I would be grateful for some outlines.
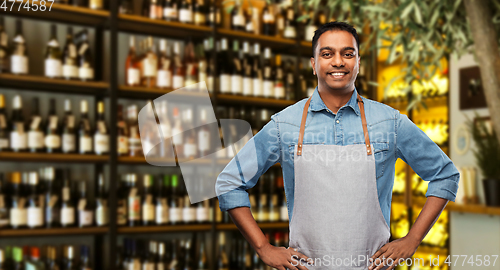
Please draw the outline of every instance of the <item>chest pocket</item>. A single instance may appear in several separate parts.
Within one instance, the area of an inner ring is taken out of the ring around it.
[[[374,156],[376,164],[376,177],[377,179],[381,177],[384,173],[385,170],[388,157],[389,148],[389,144],[385,142],[377,142],[372,144],[374,152]]]

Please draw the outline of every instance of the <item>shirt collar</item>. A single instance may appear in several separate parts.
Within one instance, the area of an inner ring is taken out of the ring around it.
[[[316,87],[313,93],[310,104],[309,109],[309,111],[316,111],[327,110],[328,108],[324,103],[318,92],[318,87]],[[357,96],[358,94],[356,89],[354,89],[353,93],[350,99],[344,107],[351,107],[355,113],[359,116],[360,113],[358,104],[357,100]]]

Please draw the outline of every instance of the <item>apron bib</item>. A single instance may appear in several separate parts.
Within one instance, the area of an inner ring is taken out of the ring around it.
[[[290,246],[313,260],[315,266],[305,265],[308,269],[367,269],[370,257],[380,248],[390,240],[390,230],[383,216],[378,199],[376,180],[375,160],[368,133],[363,102],[359,94],[357,98],[360,109],[365,140],[365,144],[360,144],[341,146],[336,145],[312,144],[303,145],[303,139],[307,114],[311,98],[305,104],[300,128],[299,139],[294,152],[295,183],[294,190],[295,194],[293,214],[290,224]],[[299,261],[294,259],[292,264],[296,265]]]

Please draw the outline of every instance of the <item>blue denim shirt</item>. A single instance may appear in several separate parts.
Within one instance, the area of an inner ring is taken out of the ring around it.
[[[459,175],[458,171],[446,154],[421,130],[405,115],[387,105],[363,98],[369,135],[373,146],[376,163],[376,177],[379,202],[386,222],[390,227],[390,216],[396,159],[401,158],[424,180],[429,182],[426,196],[434,196],[454,201],[458,187]],[[303,109],[307,99],[304,99],[273,115],[268,123],[247,143],[218,176],[216,184],[216,193],[218,197],[220,209],[224,211],[238,207],[251,207],[247,190],[255,186],[260,176],[276,163],[281,163],[289,216],[291,221],[294,204],[294,148],[298,141],[299,130]],[[303,144],[343,145],[364,144],[364,139],[359,107],[356,98],[358,91],[354,91],[349,101],[334,114],[324,103],[316,88],[313,94],[307,116]],[[256,167],[258,171],[252,178],[243,172],[255,171]]]

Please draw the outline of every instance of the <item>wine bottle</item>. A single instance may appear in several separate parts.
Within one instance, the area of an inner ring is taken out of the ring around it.
[[[224,232],[220,232],[219,235],[219,240],[218,259],[217,266],[219,270],[229,270],[229,262],[227,254],[225,248],[226,250],[225,243],[225,234]]]
[[[279,175],[277,182],[277,188],[279,193],[280,221],[285,222],[289,221],[288,210],[287,201],[285,192],[284,187],[283,177]]]
[[[108,225],[109,221],[109,213],[108,198],[107,194],[105,190],[104,177],[102,171],[98,176],[98,187],[96,197],[96,203],[95,216],[96,226],[104,226]]]
[[[98,113],[95,133],[94,134],[94,150],[97,155],[101,155],[110,153],[109,152],[109,135],[107,127],[105,122],[104,115],[104,103],[103,101],[99,101],[97,105],[98,109]]]
[[[196,132],[194,128],[193,119],[193,112],[192,108],[186,108],[183,112],[183,129],[184,131],[182,135],[184,136],[183,141],[184,142],[183,149],[183,157],[189,159],[193,159],[197,157],[197,136]]]
[[[47,246],[46,249],[46,262],[45,260],[46,266],[45,270],[58,270],[60,269],[59,266],[57,259],[57,251],[55,247],[53,246]]]
[[[165,175],[159,179],[158,184],[158,191],[155,200],[156,201],[155,208],[155,223],[158,225],[164,225],[168,223],[168,214],[169,212],[167,200],[168,200],[168,189],[170,185],[170,179],[169,175]]]
[[[184,129],[182,121],[180,112],[178,107],[174,107],[173,110],[173,118],[174,124],[172,130],[172,142],[175,149],[176,155],[177,153],[177,158],[183,158],[184,156],[184,148],[183,150],[184,144],[184,134],[183,136]]]
[[[242,70],[243,81],[242,84],[242,94],[245,96],[251,96],[253,91],[253,71],[252,73],[253,65],[253,59],[251,55],[250,54],[250,46],[249,44],[246,40],[243,44],[243,49]]]
[[[117,151],[119,156],[123,156],[128,154],[129,149],[128,144],[128,129],[127,124],[124,119],[123,116],[123,108],[121,104],[118,104],[117,117]]]
[[[245,13],[243,8],[240,4],[235,4],[231,13],[231,29],[237,31],[245,31],[246,19]]]
[[[153,189],[153,176],[149,174],[145,174],[143,178],[143,190],[141,207],[142,217],[142,225],[148,226],[149,225],[153,225],[155,222],[155,209]]]
[[[132,105],[127,108],[127,120],[129,128],[129,136],[128,140],[129,144],[129,155],[132,156],[139,156],[143,155],[142,147],[141,142],[139,131],[137,116],[137,107],[136,105]]]
[[[269,173],[269,196],[268,194],[269,201],[268,206],[269,204],[269,221],[272,222],[278,222],[280,219],[280,213],[279,196],[280,192],[279,191],[276,187],[276,180],[275,175],[273,171],[272,171],[270,172]]]
[[[167,21],[178,21],[178,4],[177,6],[178,1],[176,0],[165,0],[163,3],[163,19]]]
[[[127,224],[127,198],[128,194],[127,187],[127,175],[122,175],[122,177],[117,190],[117,225],[119,226],[123,226]]]
[[[28,74],[28,54],[27,49],[22,31],[22,21],[19,19],[16,20],[16,34],[13,39],[13,48],[11,52],[10,62],[12,67],[10,67],[11,73],[20,75],[23,74]]]
[[[7,200],[7,194],[6,185],[3,173],[0,173],[0,228],[4,228],[8,226],[9,224],[9,216]]]
[[[21,172],[11,172],[11,186],[10,190],[11,194],[10,203],[9,214],[10,226],[15,229],[24,228],[27,224],[27,213],[26,206],[27,202],[24,196],[21,181]]]
[[[208,257],[206,253],[205,242],[203,238],[201,238],[198,255],[198,261],[197,265],[196,270],[208,270],[209,268],[208,261],[207,257]]]
[[[103,1],[105,0],[88,0],[89,2],[89,8],[95,10],[102,10],[103,8]]]
[[[6,32],[5,31],[4,22],[4,18],[0,16],[0,73],[7,73],[9,70],[9,64],[10,66],[9,59],[8,36]]]
[[[264,56],[263,77],[263,95],[265,98],[269,98],[274,96],[274,83],[272,71],[273,69],[271,62],[271,52],[270,48],[265,48],[264,52]]]
[[[137,244],[136,240],[131,240],[130,245],[130,252],[128,260],[128,270],[140,270],[141,268],[141,263],[140,258],[137,253]]]
[[[262,12],[262,34],[265,35],[272,36],[274,35],[275,25],[275,20],[273,12],[271,6],[266,2]]]
[[[19,247],[13,247],[12,250],[12,263],[10,269],[20,270],[25,269],[25,267],[23,259],[23,250]]]
[[[192,24],[193,22],[193,12],[191,2],[191,0],[180,0],[180,3],[178,13],[178,18],[180,22],[185,23]]]
[[[135,174],[130,174],[128,175],[129,179],[129,184],[130,186],[128,195],[127,200],[128,218],[128,225],[131,226],[137,226],[140,224],[141,220],[141,199],[138,188],[137,187],[137,175]]]
[[[156,270],[165,270],[167,269],[166,252],[165,243],[161,242],[159,242],[158,245],[158,258],[156,264]]]
[[[81,113],[80,120],[78,136],[79,148],[79,153],[82,154],[88,154],[92,153],[92,139],[90,121],[88,118],[88,104],[86,100],[82,100],[80,104],[80,109]]]
[[[119,7],[119,13],[122,14],[133,14],[133,4],[132,0],[121,0]]]
[[[263,72],[261,64],[260,51],[260,45],[257,43],[254,44],[253,53],[253,66],[252,70],[253,84],[253,91],[252,95],[256,97],[258,97],[262,96],[263,92]]]
[[[65,245],[63,248],[63,257],[62,270],[76,270],[77,268],[77,262],[75,258],[75,247],[71,245]]]
[[[158,69],[156,85],[159,88],[172,88],[172,66],[173,64],[171,60],[170,55],[168,51],[167,40],[162,38],[160,41],[160,49],[158,57]]]
[[[36,96],[33,100],[32,105],[31,117],[28,134],[28,145],[29,151],[34,153],[37,152],[42,152],[44,149],[44,133],[42,127],[42,119],[39,112],[39,100]]]
[[[90,251],[88,246],[84,245],[80,246],[80,259],[79,263],[78,270],[91,270],[90,255]]]
[[[183,223],[188,224],[194,223],[196,220],[196,208],[191,204],[190,200],[189,195],[185,186],[186,185],[182,185],[185,187],[179,189],[183,190],[182,191],[183,202],[182,213],[182,219]]]
[[[199,81],[201,82],[205,81],[206,83],[207,89],[211,95],[214,91],[214,83],[215,79],[214,78],[215,74],[214,65],[214,59],[212,51],[213,49],[213,38],[209,38],[204,40],[204,59],[200,60],[200,73],[203,72],[203,66],[201,63],[201,61],[204,61],[206,66],[205,72],[206,78],[203,78],[203,75],[200,75],[200,77]]]
[[[22,108],[22,101],[21,96],[17,95],[13,97],[13,107],[11,119],[10,124],[11,124],[10,133],[10,149],[15,152],[23,152],[27,150],[27,135]]]
[[[284,16],[284,21],[285,23],[283,31],[283,35],[285,38],[292,39],[296,39],[297,35],[297,34],[296,30],[297,26],[294,8],[293,7],[293,2],[290,0],[285,0],[285,5],[286,7],[284,11],[285,15]]]
[[[158,60],[155,51],[153,42],[153,38],[151,36],[147,38],[147,50],[141,64],[142,68],[142,77],[143,81],[142,85],[150,88],[156,86],[156,79],[158,67]]]
[[[285,26],[286,14],[286,10],[284,9],[283,2],[285,0],[280,0],[281,3],[274,6],[277,8],[276,14],[275,17],[276,24],[275,22],[275,28],[274,35],[279,37],[283,37],[284,35]]]
[[[208,124],[208,114],[206,109],[201,109],[200,112],[200,122],[201,126],[198,130],[197,139],[198,150],[200,157],[202,157],[207,156],[210,152],[211,154],[211,143],[210,130]]]
[[[59,120],[56,112],[56,108],[55,99],[50,99],[49,112],[47,119],[46,128],[45,127],[46,132],[44,142],[47,153],[55,153],[61,151],[61,140]]]
[[[47,46],[45,57],[45,76],[51,78],[58,78],[62,76],[62,71],[61,52],[59,44],[57,37],[57,28],[55,24],[51,24],[51,36]]]
[[[218,57],[219,61],[218,65],[219,69],[219,79],[220,81],[219,90],[221,94],[226,94],[231,92],[231,72],[230,58],[228,54],[228,42],[226,38],[222,38],[221,41],[221,49],[220,53]]]
[[[137,58],[136,50],[135,45],[135,37],[131,35],[129,41],[129,52],[127,58],[125,62],[125,81],[127,85],[132,86],[138,86],[140,83],[141,74],[140,73],[140,63]]]
[[[235,95],[241,94],[243,86],[242,85],[242,79],[243,71],[242,66],[239,55],[239,44],[237,40],[233,40],[232,62],[231,87],[231,93]]]
[[[73,41],[73,31],[72,27],[68,27],[67,29],[66,42],[62,54],[62,75],[66,80],[73,79],[77,79],[79,75],[78,76],[77,55],[77,51],[76,46]]]
[[[89,81],[94,79],[94,75],[93,62],[90,46],[88,40],[88,33],[85,28],[79,35],[80,42],[78,48],[78,76],[80,80],[85,81]]]
[[[295,79],[294,64],[292,60],[288,60],[287,62],[286,60],[284,81],[285,95],[285,99],[288,100],[295,100],[295,92],[296,90]]]
[[[69,171],[65,170],[63,172],[63,185],[61,194],[62,200],[60,216],[60,222],[62,227],[70,227],[75,225],[75,208],[71,197],[71,193],[69,175]]]
[[[53,167],[48,167],[44,170],[46,190],[44,192],[44,205],[45,209],[44,214],[46,227],[50,228],[57,227],[60,223],[60,212],[61,204],[60,195],[58,191],[58,183],[61,176],[62,178],[62,171],[60,170],[56,171]]]
[[[94,221],[94,209],[92,204],[90,200],[87,195],[87,185],[86,181],[80,181],[79,186],[79,197],[77,206],[78,216],[78,226],[81,227],[88,227],[93,225]]]
[[[9,124],[7,119],[8,119],[7,115],[5,111],[5,96],[2,94],[0,94],[0,152],[8,151],[9,149]]]
[[[275,64],[274,71],[275,69],[274,88],[274,98],[279,99],[284,99],[285,97],[284,76],[284,72],[281,63],[281,56],[280,54],[276,54],[275,59]]]
[[[43,197],[41,197],[38,188],[39,181],[37,172],[29,172],[29,195],[27,199],[27,226],[30,228],[38,228],[44,226],[44,220],[43,213],[44,209],[43,204]]]
[[[162,100],[156,104],[156,110],[160,118],[160,129],[163,140],[162,144],[159,150],[159,156],[166,158],[174,157],[171,138],[172,136],[172,127],[168,111],[168,105],[167,100]]]
[[[62,137],[62,153],[73,153],[76,151],[75,120],[74,116],[71,109],[71,101],[67,98],[64,103],[65,111],[65,115],[63,120]]]
[[[179,196],[178,189],[178,176],[175,174],[171,176],[171,193],[169,198],[169,220],[170,224],[174,225],[180,223],[182,220],[182,207],[183,207],[182,203],[183,197]]]
[[[145,249],[145,257],[142,263],[142,269],[145,270],[156,270],[157,258],[157,253],[158,243],[155,241],[149,241],[149,247],[147,252]]]
[[[207,17],[208,25],[212,27],[220,27],[221,23],[221,16],[220,7],[217,1],[214,4],[214,0],[210,0],[209,7],[208,15]]]
[[[194,24],[197,25],[203,26],[207,24],[206,15],[206,10],[205,1],[203,0],[193,0],[193,10],[194,14],[193,16]]]
[[[185,49],[184,58],[184,62],[186,66],[186,74],[185,79],[184,86],[189,86],[197,83],[198,75],[198,63],[196,59],[194,49],[194,45],[192,41],[191,40],[186,44]]]
[[[173,89],[176,89],[184,87],[184,83],[186,74],[186,67],[183,62],[181,57],[180,54],[181,49],[180,48],[181,44],[179,42],[175,42],[174,44],[173,67],[173,76],[172,85]]]

